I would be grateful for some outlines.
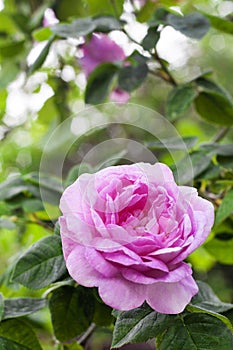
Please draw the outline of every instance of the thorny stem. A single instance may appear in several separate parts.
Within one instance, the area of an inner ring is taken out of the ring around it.
[[[226,135],[230,129],[229,127],[223,127],[221,128],[220,128],[216,135],[213,137],[211,141],[214,142],[218,142],[222,140]]]

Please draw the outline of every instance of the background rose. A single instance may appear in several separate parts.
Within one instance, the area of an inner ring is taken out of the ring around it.
[[[166,165],[159,163],[152,165],[143,163],[139,164],[110,167],[93,174],[84,174],[74,183],[64,191],[60,205],[63,215],[60,219],[61,233],[64,255],[69,273],[79,284],[88,287],[98,287],[100,295],[104,302],[116,309],[127,310],[138,307],[145,301],[154,309],[162,313],[180,313],[198,291],[197,285],[191,275],[192,271],[191,267],[183,261],[187,256],[203,243],[210,231],[214,218],[214,212],[212,204],[198,196],[196,189],[184,186],[177,186],[170,170]]]

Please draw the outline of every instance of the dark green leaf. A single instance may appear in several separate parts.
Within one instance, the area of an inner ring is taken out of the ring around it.
[[[3,317],[4,309],[4,302],[2,294],[0,292],[0,323]]]
[[[59,278],[66,272],[66,268],[62,252],[61,241],[60,237],[56,235],[46,237],[37,242],[33,245],[29,249],[17,262],[12,277],[13,281],[18,282],[24,285],[29,288],[38,289],[45,287],[54,282]]]
[[[16,78],[20,71],[20,67],[19,66],[15,61],[13,63],[12,60],[7,59],[1,63],[0,78],[0,89],[6,88],[10,82],[11,82]]]
[[[232,239],[224,240],[216,238],[213,238],[212,240],[205,244],[205,249],[219,262],[223,264],[227,264],[232,265],[233,263],[233,237]]]
[[[78,38],[81,36],[85,36],[91,33],[96,29],[96,25],[93,20],[92,18],[82,18],[76,20],[69,24],[58,24],[51,27],[52,32],[58,36],[64,38]]]
[[[211,152],[214,154],[224,156],[232,156],[233,154],[233,148],[232,144],[227,144],[209,143],[205,143],[207,144],[202,144],[200,145],[201,149],[205,150],[206,151]]]
[[[185,84],[183,85],[179,85],[172,89],[173,90],[169,93],[166,105],[166,113],[169,119],[172,120],[176,119],[176,118],[187,110],[197,95],[197,92],[193,85],[189,84]]]
[[[217,93],[225,95],[225,93],[221,87],[209,79],[206,78],[202,76],[203,77],[198,77],[196,80],[195,78],[195,82],[200,89],[201,87],[201,90],[206,92],[210,91],[217,92]]]
[[[147,304],[143,304],[141,307],[128,311],[114,311],[113,314],[117,318],[114,329],[113,334],[112,347],[117,348],[122,346],[127,343],[144,342],[149,339],[154,338],[169,326],[171,319],[172,321],[174,317],[160,314],[150,308]]]
[[[169,14],[167,18],[168,24],[172,26],[175,29],[179,31],[183,34],[189,37],[197,39],[201,39],[207,32],[209,30],[210,24],[208,19],[203,15],[199,13],[191,13],[191,14],[184,16],[178,16],[171,14]]]
[[[38,298],[13,298],[11,299],[5,299],[4,304],[4,319],[5,319],[24,316],[35,312],[45,307],[46,305],[46,299]]]
[[[193,297],[191,301],[191,305],[197,306],[203,309],[210,311],[217,312],[221,313],[229,310],[233,308],[233,304],[222,302],[213,291],[209,285],[201,281],[197,281],[198,286],[199,290],[198,294]]]
[[[190,136],[190,137],[179,138],[175,138],[165,139],[159,141],[155,141],[147,142],[146,145],[149,149],[156,150],[164,149],[165,150],[182,150],[189,149],[193,148],[199,138],[195,137]]]
[[[54,35],[50,37],[50,38],[46,44],[37,58],[34,63],[30,66],[29,66],[28,70],[28,74],[32,74],[33,73],[41,67],[45,61],[48,55],[50,48],[52,44],[55,39],[55,37]]]
[[[138,88],[144,81],[146,79],[148,72],[148,67],[146,63],[143,63],[136,66],[127,66],[120,69],[118,77],[118,83],[120,88],[124,90],[129,92],[134,90]]]
[[[197,98],[195,99],[195,103],[196,109],[200,116],[206,120],[217,124],[229,126],[233,125],[233,106],[231,102],[228,98],[219,93],[212,91],[207,92],[201,92]]]
[[[76,288],[69,286],[63,286],[53,292],[51,297],[49,301],[49,306],[51,314],[52,322],[55,336],[59,341],[64,342],[71,340],[79,335],[86,330],[89,326],[93,318],[94,308],[94,297],[90,291],[80,286]]]
[[[89,76],[85,92],[85,103],[92,104],[98,104],[103,102],[106,98],[109,92],[110,87],[113,79],[118,69],[114,64],[109,63],[105,63],[100,65],[99,65]]]
[[[159,340],[159,350],[209,350],[207,349],[216,350],[230,350],[233,346],[233,337],[231,331],[227,328],[225,324],[217,318],[210,315],[199,313],[201,314],[197,314],[189,314],[183,317],[181,315],[174,324],[167,328],[166,333],[165,331]]]
[[[157,31],[157,28],[151,27],[153,28],[149,28],[147,33],[142,42],[142,46],[145,50],[149,50],[154,48],[155,47],[157,43],[160,38],[160,32]]]
[[[233,211],[233,189],[227,193],[224,197],[217,211],[215,223],[217,225],[219,224],[227,218]]]
[[[115,17],[111,16],[99,16],[94,18],[93,17],[93,21],[95,26],[95,31],[104,32],[108,33],[109,32],[113,30],[121,30],[122,25],[120,21],[118,21]]]
[[[29,325],[22,320],[14,319],[10,319],[4,321],[0,323],[0,349],[3,350],[42,350],[42,349],[37,339],[35,334]]]
[[[219,30],[225,33],[232,34],[233,34],[233,22],[229,20],[215,16],[208,14],[205,13],[205,16],[209,19],[211,26],[218,30]]]
[[[200,151],[195,151],[190,154],[177,163],[174,169],[174,176],[176,180],[177,180],[179,184],[183,184],[187,183],[191,180],[199,175],[208,168],[211,162],[212,157],[212,153],[208,153],[204,151],[198,150]],[[192,165],[191,167],[187,167],[187,164],[190,164],[190,160]]]
[[[111,325],[113,320],[112,312],[112,308],[99,301],[95,300],[95,311],[93,321],[97,326],[106,327]]]
[[[63,191],[63,189],[61,181],[57,178],[48,174],[39,173],[35,172],[31,172],[33,173],[26,174],[24,177],[25,180],[40,187],[42,187],[59,192],[61,194]]]
[[[111,1],[107,0],[98,1],[94,0],[83,0],[83,7],[84,5],[89,15],[93,15],[95,16],[100,14],[103,15],[109,15],[120,16],[122,12],[123,8],[124,0]]]

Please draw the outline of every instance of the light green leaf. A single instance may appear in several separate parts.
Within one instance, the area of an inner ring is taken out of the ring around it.
[[[215,224],[217,225],[219,224],[227,218],[233,211],[233,189],[232,189],[225,195],[217,211],[216,215]]]
[[[20,283],[29,288],[35,289],[39,289],[45,287],[54,282],[63,275],[65,274],[66,268],[62,252],[61,241],[60,237],[56,235],[46,237],[40,240],[33,245],[25,253],[18,261],[13,272],[12,280],[16,282]]]
[[[118,79],[118,83],[120,88],[126,91],[130,92],[136,89],[143,83],[147,76],[148,72],[148,67],[146,63],[143,63],[136,66],[126,66],[119,70]]]
[[[201,92],[195,100],[195,106],[197,111],[201,117],[209,122],[215,123],[217,124],[229,126],[233,125],[233,105],[229,99],[223,95],[219,93],[212,91],[207,92]]]
[[[205,13],[204,15],[209,19],[211,26],[218,30],[219,30],[225,33],[232,34],[233,34],[233,22],[229,20],[215,16],[208,14]]]
[[[85,92],[85,103],[92,104],[98,104],[103,102],[106,98],[109,92],[110,87],[113,79],[118,69],[119,68],[115,65],[110,63],[106,63],[99,65],[89,76]]]
[[[50,28],[48,27],[44,27],[42,28],[36,29],[32,34],[34,39],[39,42],[47,40],[49,40],[49,39],[53,34]]]
[[[42,350],[42,349],[37,339],[35,334],[30,326],[25,322],[21,318],[20,320],[16,319],[10,319],[4,321],[0,323],[0,346],[1,350]]]
[[[170,120],[174,120],[188,109],[193,101],[197,95],[197,92],[193,85],[189,84],[185,84],[183,85],[179,85],[172,89],[173,90],[169,93],[166,105],[166,113],[168,117]]]
[[[11,299],[5,299],[4,304],[4,319],[19,317],[27,315],[35,312],[45,307],[46,305],[46,299],[38,298],[13,298]]]
[[[227,264],[232,265],[233,263],[233,238],[225,240],[219,239],[217,238],[213,238],[212,240],[205,244],[205,249],[219,262],[223,264]]]
[[[158,349],[161,350],[209,350],[207,349],[216,350],[230,350],[233,346],[233,337],[231,332],[224,323],[217,318],[210,315],[200,313],[200,314],[192,313],[194,314],[189,314],[183,317],[179,315],[179,317],[174,324],[169,326],[166,330],[161,336],[158,342]]]
[[[167,17],[168,24],[172,26],[175,29],[179,31],[183,34],[189,37],[197,39],[201,39],[207,32],[209,30],[210,24],[208,19],[203,15],[199,13],[192,13],[185,16],[178,16],[171,14],[170,13]]]
[[[91,291],[87,290],[80,286],[76,288],[71,286],[64,286],[53,291],[52,295],[49,301],[49,307],[51,315],[54,332],[55,336],[59,341],[64,342],[69,341],[76,337],[86,330],[89,326],[93,318],[94,308],[94,299]]]

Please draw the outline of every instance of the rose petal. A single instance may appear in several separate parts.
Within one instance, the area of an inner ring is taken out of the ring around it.
[[[193,296],[198,292],[198,288],[192,276],[189,276],[184,279],[178,282],[172,283],[161,283],[161,282],[150,285],[147,286],[147,293],[146,300],[151,307],[157,311],[161,313],[168,314],[176,314],[181,313],[190,301]]]
[[[121,310],[130,310],[139,307],[144,302],[145,298],[145,286],[138,284],[133,283],[119,277],[120,278],[111,278],[106,282],[102,281],[99,286],[99,294],[103,301],[108,305],[116,309]]]

